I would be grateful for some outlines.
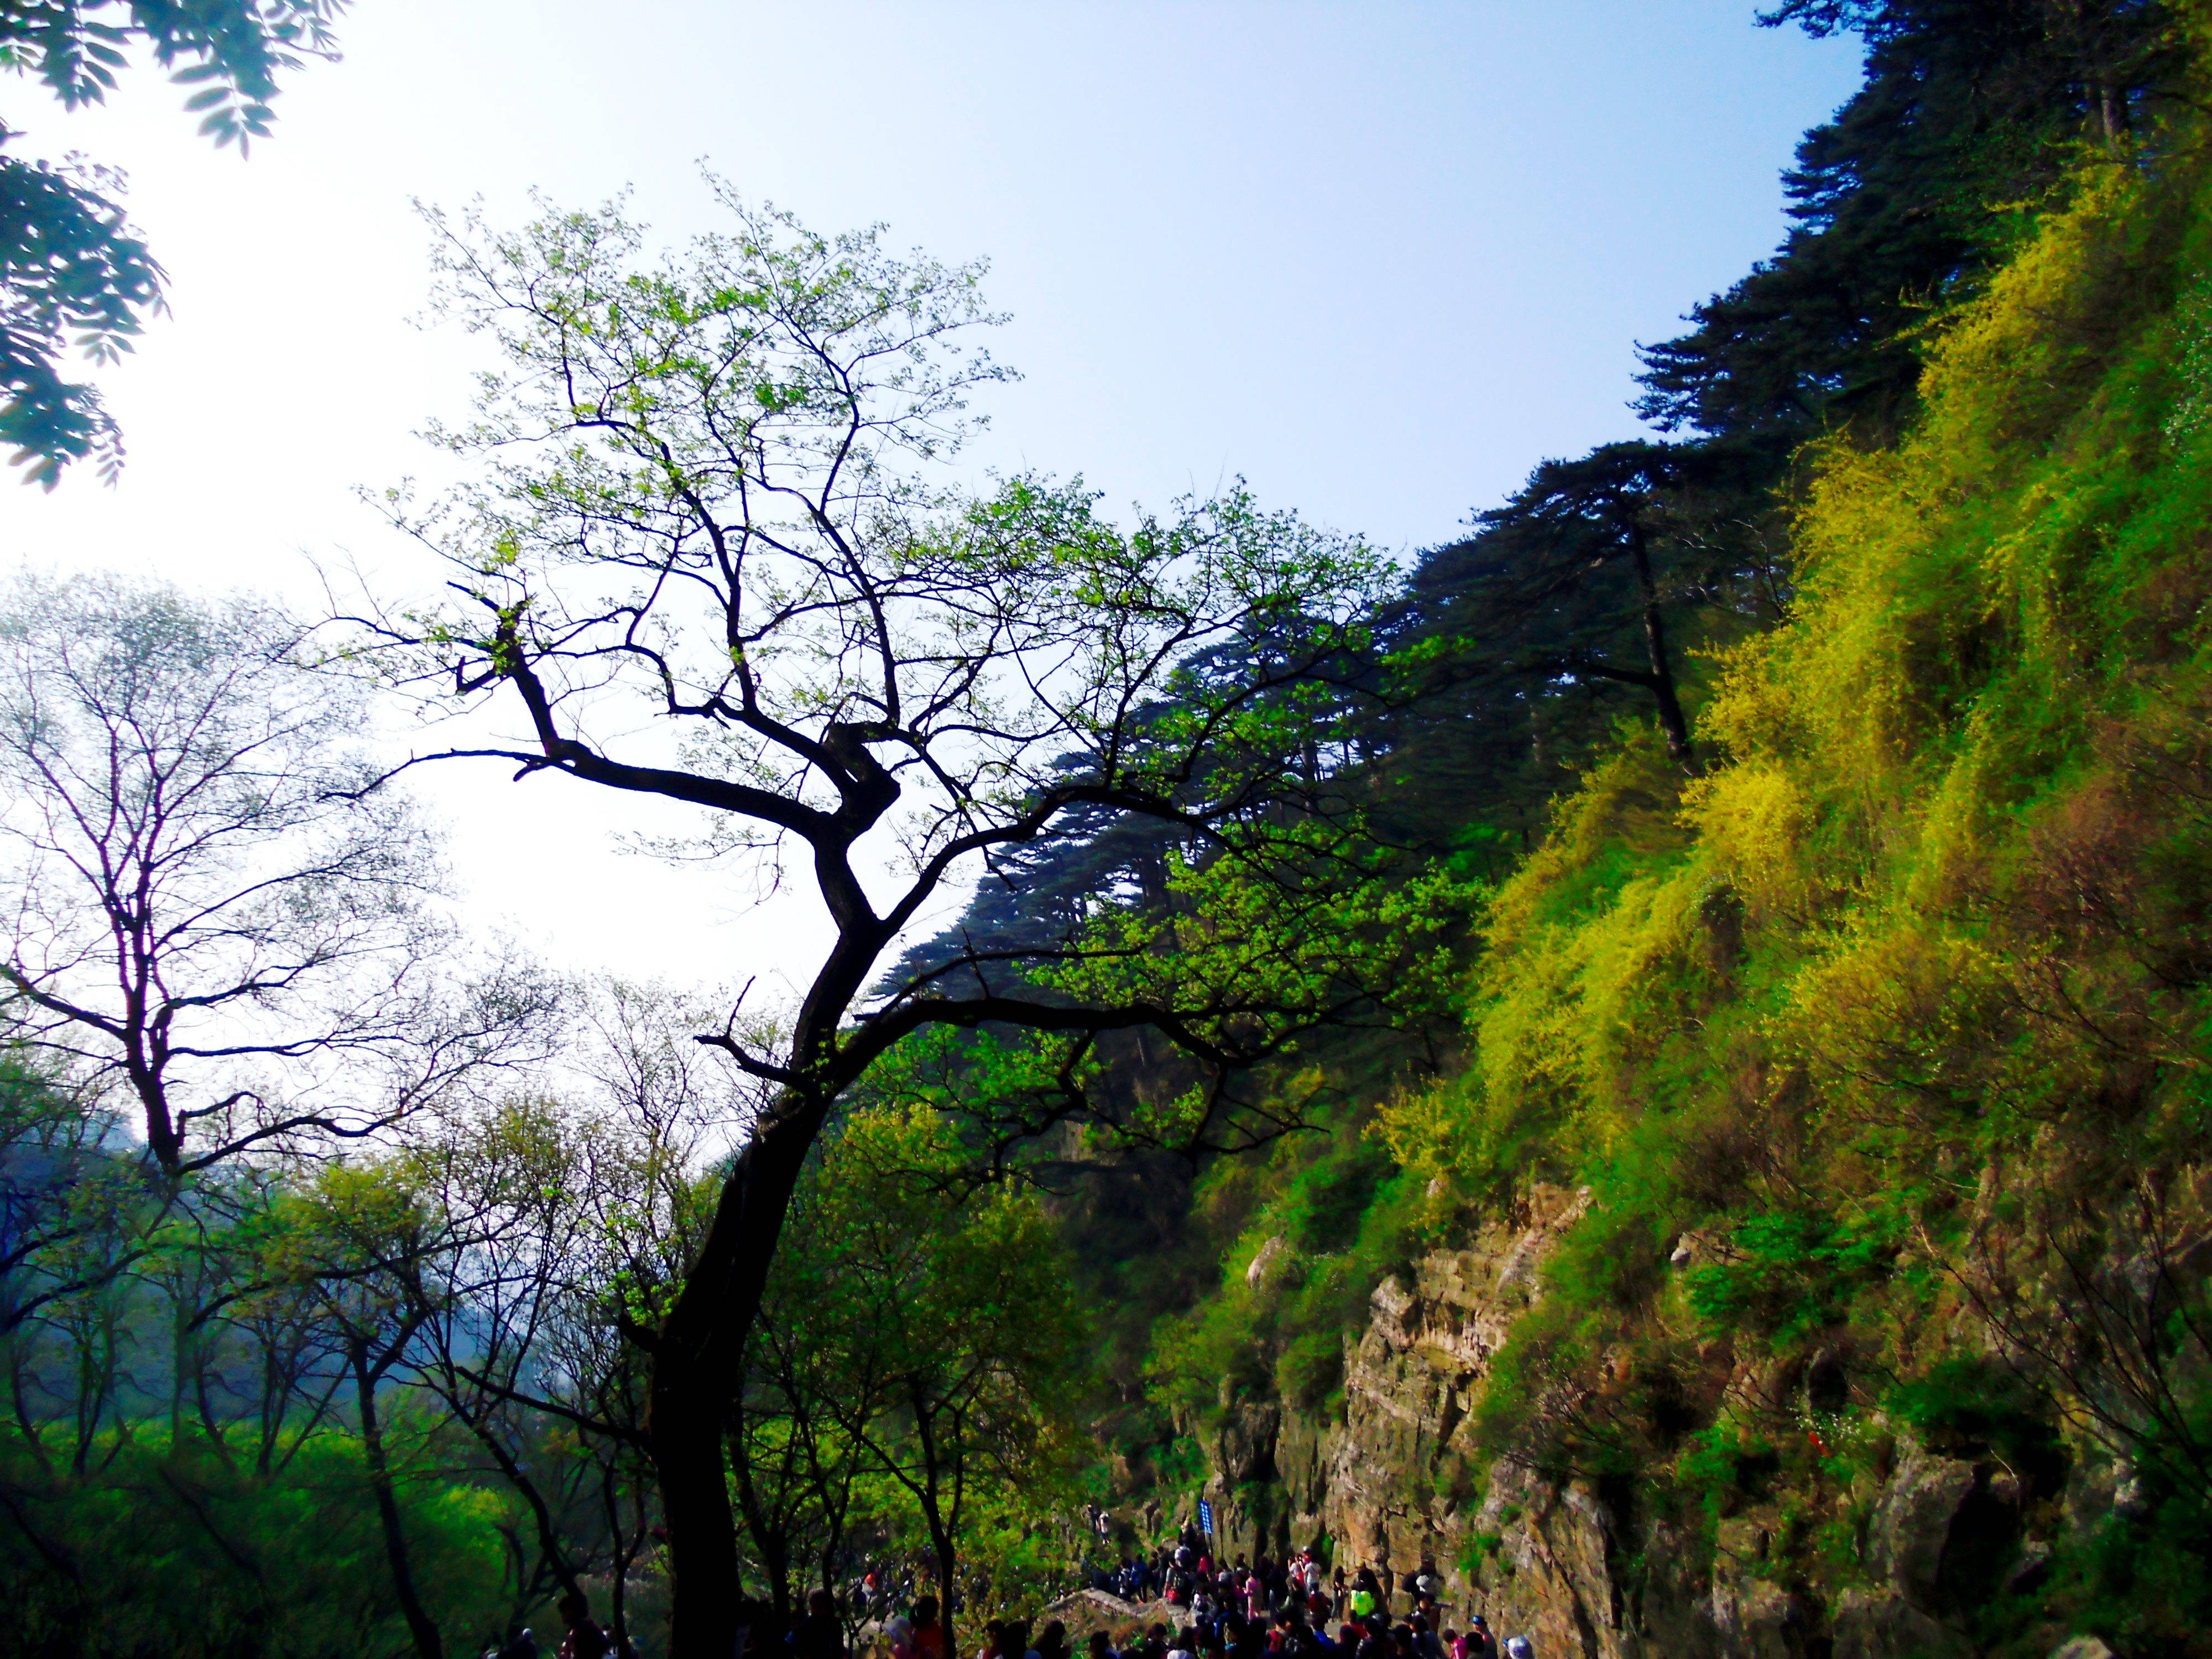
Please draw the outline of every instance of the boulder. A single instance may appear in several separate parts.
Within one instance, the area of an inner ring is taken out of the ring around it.
[[[1271,1476],[1274,1472],[1274,1450],[1281,1418],[1280,1408],[1272,1403],[1233,1407],[1212,1431],[1209,1449],[1214,1467],[1224,1483],[1237,1486]]]
[[[2021,1547],[2004,1582],[2004,1589],[2009,1595],[2032,1592],[2049,1577],[2053,1556],[2052,1547],[2047,1543],[2033,1540]]]
[[[1953,1517],[1975,1483],[1972,1463],[1931,1455],[1915,1444],[1909,1447],[1883,1490],[1873,1517],[1869,1539],[1869,1565],[1900,1595],[1919,1607],[1932,1607],[1936,1602],[1942,1556]]]
[[[1725,1571],[1717,1565],[1712,1594],[1713,1620],[1723,1652],[1734,1659],[1801,1659],[1808,1620],[1798,1598],[1769,1579]]]
[[[1277,1235],[1270,1237],[1262,1244],[1247,1267],[1245,1275],[1248,1285],[1256,1290],[1261,1288],[1282,1268],[1288,1266],[1291,1248],[1285,1237]]]
[[[1172,1624],[1176,1609],[1161,1601],[1141,1603],[1129,1601],[1104,1591],[1087,1588],[1044,1607],[1035,1622],[1039,1631],[1049,1621],[1059,1620],[1066,1627],[1071,1648],[1079,1651],[1092,1631],[1104,1629],[1117,1642],[1133,1630],[1142,1629],[1157,1621]]]
[[[1842,1594],[1832,1614],[1831,1626],[1832,1659],[1966,1659],[1971,1650],[1963,1638],[1893,1591],[1850,1589]]]

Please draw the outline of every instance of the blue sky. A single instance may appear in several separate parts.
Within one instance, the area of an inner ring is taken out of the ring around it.
[[[973,464],[1085,473],[1118,507],[1246,476],[1263,499],[1405,551],[1449,538],[1466,514],[1507,493],[1537,460],[1631,432],[1634,341],[1666,337],[1684,309],[1771,249],[1784,228],[1777,177],[1799,132],[1847,97],[1857,74],[1854,47],[1753,27],[1752,0],[1434,0],[1433,3],[890,0],[362,0],[342,21],[345,59],[292,77],[275,135],[244,161],[194,139],[177,89],[142,76],[109,108],[65,117],[17,82],[5,108],[33,153],[77,149],[131,171],[133,212],[173,275],[172,312],[104,383],[131,449],[119,488],[84,477],[4,497],[6,557],[47,567],[111,565],[204,586],[250,585],[307,599],[307,556],[354,558],[398,588],[428,575],[352,501],[351,489],[435,469],[411,433],[464,405],[470,345],[406,324],[423,299],[424,239],[410,198],[519,217],[531,187],[576,204],[634,185],[636,212],[672,240],[710,224],[698,160],[825,230],[873,221],[944,258],[990,258],[989,298],[1014,316],[994,349],[1027,377],[997,397]],[[802,916],[766,932],[735,904],[641,940],[638,909],[679,901],[678,878],[608,852],[609,821],[580,801],[519,872],[511,843],[483,830],[505,785],[486,779],[432,785],[479,915],[510,922],[561,958],[742,977],[804,939]],[[599,899],[554,918],[527,902],[533,883],[589,878]]]

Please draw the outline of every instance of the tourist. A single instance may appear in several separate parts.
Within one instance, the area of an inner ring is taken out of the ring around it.
[[[845,1649],[842,1626],[836,1613],[834,1600],[827,1589],[817,1589],[809,1594],[807,1612],[790,1631],[786,1641],[794,1659],[844,1659]]]
[[[611,1645],[604,1631],[590,1618],[587,1601],[582,1594],[573,1590],[561,1598],[557,1608],[567,1631],[559,1652],[560,1659],[606,1659]]]
[[[939,1622],[939,1603],[935,1595],[923,1595],[913,1605],[913,1632],[912,1643],[914,1659],[947,1659],[945,1631]]]

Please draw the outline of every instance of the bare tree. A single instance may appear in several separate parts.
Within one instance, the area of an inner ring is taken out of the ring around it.
[[[443,1659],[443,1639],[416,1582],[413,1553],[404,1526],[386,1401],[390,1387],[419,1356],[421,1334],[434,1310],[413,1291],[430,1262],[459,1249],[468,1218],[447,1214],[423,1189],[413,1159],[390,1157],[351,1164],[331,1163],[317,1172],[314,1182],[287,1206],[288,1228],[273,1251],[283,1275],[313,1295],[318,1317],[340,1355],[350,1383],[367,1483],[377,1513],[393,1592],[418,1659]]]
[[[532,1465],[549,1391],[564,1398],[566,1426],[601,1440],[609,1434],[564,1376],[550,1338],[573,1309],[574,1290],[593,1251],[584,1235],[593,1212],[585,1186],[592,1165],[580,1144],[590,1127],[549,1102],[521,1098],[461,1121],[448,1133],[418,1141],[409,1158],[414,1178],[447,1232],[447,1248],[414,1256],[404,1264],[403,1291],[422,1321],[413,1374],[477,1442],[530,1511],[539,1559],[532,1579],[548,1577],[573,1594],[584,1564],[562,1539],[562,1519],[593,1481],[592,1459],[566,1456],[548,1480]]]
[[[439,971],[448,932],[422,902],[439,881],[435,854],[401,801],[359,793],[372,772],[359,688],[299,662],[300,630],[276,609],[245,598],[200,602],[163,586],[90,578],[18,585],[0,619],[0,981],[23,1006],[27,1041],[74,1068],[88,1087],[112,1082],[132,1102],[149,1152],[172,1179],[252,1150],[367,1133],[474,1067],[506,1054],[545,989],[529,975],[504,972],[462,994]]]
[[[519,1583],[526,1597],[550,1582],[575,1591],[580,1576],[605,1567],[615,1636],[626,1636],[629,1575],[652,1534],[643,1353],[633,1340],[681,1281],[687,1238],[702,1226],[711,1157],[751,1116],[759,1089],[692,1039],[714,1006],[652,986],[607,981],[578,1000],[565,1061],[579,1103],[522,1097],[468,1113],[441,1115],[434,1132],[411,1133],[406,1164],[428,1207],[442,1218],[447,1247],[409,1259],[404,1292],[422,1316],[409,1371],[476,1440],[528,1510],[534,1552],[514,1540]],[[548,1423],[563,1455],[548,1463]]]
[[[1282,985],[1154,975],[1136,995],[1051,991],[1036,980],[1082,946],[953,953],[867,995],[900,935],[1078,813],[1136,814],[1170,825],[1188,852],[1291,878],[1284,842],[1317,805],[1308,696],[1357,654],[1388,564],[1362,546],[1260,509],[1240,490],[1118,529],[1083,487],[1022,477],[979,498],[958,495],[930,471],[963,437],[969,396],[1004,376],[975,344],[979,271],[887,252],[879,230],[825,238],[721,191],[735,228],[656,263],[618,211],[553,214],[513,234],[437,219],[441,303],[495,343],[505,366],[484,380],[476,422],[444,436],[485,468],[478,484],[421,514],[395,496],[394,516],[452,563],[450,604],[352,617],[354,647],[400,683],[465,712],[489,705],[522,720],[518,740],[462,741],[444,752],[704,809],[708,850],[751,854],[777,881],[795,854],[835,931],[776,1047],[763,1051],[729,1028],[701,1033],[774,1094],[729,1169],[676,1294],[651,1332],[650,1441],[670,1534],[675,1652],[685,1659],[726,1659],[737,1632],[738,1552],[722,1455],[732,1390],[794,1182],[836,1101],[893,1046],[925,1028],[1010,1026],[1072,1036],[1152,1026],[1219,1073],[1279,1046],[1361,994],[1321,971]],[[1254,1138],[1222,1088],[1142,1119],[1143,1131],[1192,1146],[1233,1146]]]

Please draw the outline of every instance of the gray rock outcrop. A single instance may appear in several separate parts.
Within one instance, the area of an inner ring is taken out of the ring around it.
[[[1373,1291],[1366,1327],[1346,1350],[1340,1419],[1272,1404],[1227,1407],[1205,1437],[1212,1468],[1208,1487],[1224,1550],[1276,1553],[1327,1534],[1341,1565],[1372,1564],[1395,1583],[1426,1563],[1441,1572],[1448,1620],[1483,1611],[1494,1632],[1530,1634],[1540,1655],[1590,1659],[1969,1659],[1960,1615],[2049,1559],[2045,1546],[2024,1544],[2018,1483],[1994,1463],[1942,1455],[1907,1438],[1871,1498],[1861,1553],[1863,1579],[1824,1602],[1784,1571],[1774,1540],[1783,1518],[1755,1507],[1726,1517],[1702,1540],[1665,1522],[1626,1516],[1591,1482],[1553,1480],[1502,1459],[1478,1483],[1468,1416],[1516,1321],[1541,1297],[1543,1261],[1588,1204],[1587,1194],[1539,1186],[1514,1212],[1458,1249],[1431,1254]],[[1747,1399],[1785,1396],[1790,1379],[1747,1371],[1732,1389]],[[2094,1659],[2069,1643],[2064,1659]]]

